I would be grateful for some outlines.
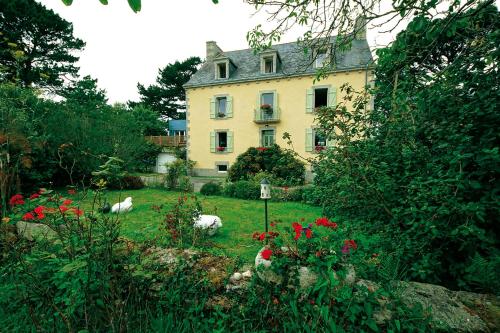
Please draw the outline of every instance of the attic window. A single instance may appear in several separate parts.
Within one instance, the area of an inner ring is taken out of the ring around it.
[[[227,79],[229,75],[228,74],[228,67],[229,63],[230,62],[226,61],[215,62],[215,78],[218,79]]]
[[[261,55],[261,73],[266,74],[276,73],[277,63],[277,54],[275,53],[268,53]]]
[[[325,49],[319,49],[321,50],[317,50],[315,58],[315,66],[316,68],[320,68],[327,64],[330,53],[329,50]]]

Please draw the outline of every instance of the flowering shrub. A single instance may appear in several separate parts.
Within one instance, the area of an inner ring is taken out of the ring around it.
[[[281,226],[282,222],[271,222],[271,231],[264,233],[253,233],[254,239],[265,244],[265,249],[259,253],[263,260],[269,260],[273,262],[272,269],[277,272],[285,269],[296,268],[301,266],[305,266],[318,273],[325,274],[332,269],[337,272],[344,270],[346,264],[352,261],[352,257],[355,253],[358,247],[357,243],[351,239],[346,239],[343,234],[343,231],[338,228],[338,224],[324,217],[320,217],[313,223],[306,224],[297,222],[293,222],[291,225]]]

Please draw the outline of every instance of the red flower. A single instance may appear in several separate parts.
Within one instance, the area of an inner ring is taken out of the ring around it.
[[[76,190],[72,189],[70,189],[66,192],[70,195],[75,195],[77,193]]]
[[[269,260],[272,254],[272,250],[268,249],[266,249],[261,252],[261,257],[266,260]]]
[[[79,209],[75,208],[71,210],[78,216],[82,216],[83,215],[83,211]]]
[[[355,241],[353,240],[346,240],[344,241],[344,245],[342,248],[342,253],[347,254],[350,252],[350,249],[356,250],[357,249],[357,245]]]
[[[39,214],[37,214],[37,219],[39,219],[40,220],[45,218],[45,214],[41,213]]]
[[[9,203],[11,206],[20,205],[24,204],[26,202],[23,200],[23,196],[20,194],[15,194],[10,198]]]
[[[36,198],[40,197],[40,194],[39,193],[35,193],[30,196],[30,200],[36,199]]]
[[[265,233],[261,233],[258,238],[260,240],[258,241],[262,241],[265,240],[266,234]]]
[[[61,205],[60,207],[59,205],[59,210],[63,213],[65,213],[69,208],[67,206]]]
[[[62,204],[67,206],[71,204],[73,201],[69,199],[65,199],[67,200],[64,200]]]
[[[292,225],[295,232],[294,240],[298,240],[300,238],[302,231],[303,228],[302,225],[296,222],[292,223]]]
[[[258,239],[258,238],[260,234],[258,232],[254,232],[252,236],[253,239]]]
[[[39,206],[35,208],[34,211],[37,215],[42,214],[45,209],[46,211],[46,207],[44,206]]]
[[[312,230],[309,228],[307,228],[306,231],[306,238],[309,239],[312,237]]]
[[[257,147],[256,149],[260,151],[265,151],[269,148],[265,147]]]
[[[226,148],[227,147],[223,147],[220,146],[216,147],[216,150],[220,152],[224,151]]]
[[[321,217],[323,218],[318,218],[316,221],[316,225],[318,226],[322,226],[334,229],[338,227],[338,225],[334,222],[329,221],[326,217]]]
[[[31,212],[27,212],[29,213],[24,214],[22,218],[22,220],[26,221],[30,220],[34,220],[35,217],[34,216]]]

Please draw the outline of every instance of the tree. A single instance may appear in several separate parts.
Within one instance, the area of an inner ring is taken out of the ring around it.
[[[0,63],[3,73],[1,79],[6,81],[15,82],[25,87],[34,86],[56,90],[64,85],[64,80],[77,74],[78,69],[75,65],[79,58],[73,52],[83,49],[85,43],[81,40],[74,37],[72,24],[66,21],[52,11],[47,9],[42,5],[33,0],[0,0],[0,31],[4,37],[0,41]]]
[[[500,190],[500,153],[498,148],[500,121],[498,102],[500,95],[500,51],[500,13],[495,6],[482,3],[474,8],[439,19],[417,16],[398,37],[392,46],[378,51],[379,61],[376,69],[375,110],[365,112],[366,98],[355,99],[350,89],[346,88],[348,97],[334,109],[320,110],[318,119],[322,129],[339,143],[336,147],[324,153],[315,165],[317,191],[328,215],[350,223],[359,230],[380,236],[379,250],[388,253],[399,253],[409,278],[434,283],[442,283],[455,288],[469,288],[494,289],[492,282],[496,265],[500,265],[498,217],[500,213],[498,194]],[[350,106],[354,100],[354,111]]]
[[[83,79],[73,82],[71,86],[63,90],[60,94],[65,97],[68,103],[73,103],[79,105],[84,105],[88,107],[98,108],[102,108],[107,105],[108,100],[106,96],[106,91],[98,88],[97,83],[97,79],[93,79],[89,76],[85,76]]]
[[[155,84],[145,87],[138,82],[138,89],[141,96],[140,103],[162,116],[175,119],[181,118],[184,114],[177,111],[185,109],[185,92],[183,85],[188,82],[192,75],[196,72],[201,61],[199,57],[191,57],[181,62],[177,61],[168,65],[164,68],[160,70]],[[130,106],[134,106],[138,104],[132,102]]]
[[[129,5],[132,10],[137,13],[138,12],[141,10],[141,0],[128,0]],[[68,6],[72,4],[73,2],[73,0],[62,0],[63,3]],[[108,4],[108,0],[99,0],[103,5],[107,5]],[[218,0],[212,0],[213,3],[216,4],[218,3]]]

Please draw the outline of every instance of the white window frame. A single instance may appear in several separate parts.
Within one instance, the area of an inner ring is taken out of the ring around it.
[[[261,73],[262,74],[273,74],[277,72],[277,53],[275,52],[265,52],[260,55]],[[270,60],[268,59],[272,58],[272,62],[273,70],[270,72],[266,72],[266,70],[265,66],[266,60]]]
[[[264,145],[264,141],[263,132],[266,131],[273,131],[273,145],[275,144],[276,144],[276,128],[274,127],[261,127],[259,131],[260,138],[259,139],[260,143],[260,147],[271,147],[272,145],[268,146],[266,146]]]
[[[314,52],[314,67],[317,68],[321,68],[325,65],[329,64],[331,60],[331,47],[329,46],[327,47],[322,47],[318,49]],[[321,54],[325,54],[325,57],[321,60],[323,61],[319,62],[318,55],[320,55]]]
[[[215,96],[216,105],[215,110],[215,117],[219,119],[226,118],[227,118],[228,114],[228,96],[226,95],[222,95],[224,96]],[[225,105],[224,116],[219,116],[220,111],[219,106],[220,106],[219,102],[221,99],[225,99]]]
[[[222,60],[214,61],[215,73],[215,78],[218,79],[228,79],[229,77],[229,60],[227,59]],[[224,64],[225,66],[226,75],[225,77],[221,77],[220,74],[219,66]]]

